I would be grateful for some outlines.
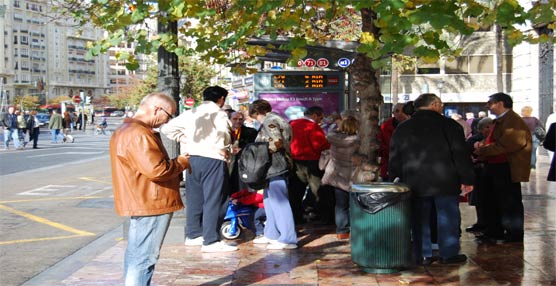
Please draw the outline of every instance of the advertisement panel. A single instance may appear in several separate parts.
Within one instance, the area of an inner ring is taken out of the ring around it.
[[[273,111],[290,120],[291,120],[303,117],[303,113],[308,107],[315,106],[319,106],[323,108],[325,114],[329,114],[333,112],[339,112],[340,108],[339,104],[340,92],[328,92],[326,93],[259,93],[259,98],[266,100],[271,104]]]

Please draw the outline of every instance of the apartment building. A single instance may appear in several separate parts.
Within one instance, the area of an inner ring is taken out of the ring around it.
[[[30,95],[39,97],[42,103],[46,103],[49,99],[63,95],[75,95],[82,91],[92,96],[104,94],[109,85],[108,74],[109,66],[108,55],[103,55],[90,59],[84,59],[87,51],[87,43],[99,39],[102,35],[103,31],[90,25],[79,26],[71,19],[62,17],[54,13],[49,5],[52,2],[45,0],[3,0],[0,10],[0,23],[3,28],[3,36],[0,40],[0,75],[3,93],[9,104],[18,96]]]
[[[120,45],[110,48],[108,53],[110,70],[108,77],[109,77],[109,91],[106,93],[114,93],[116,94],[124,91],[126,87],[132,86],[137,84],[137,82],[145,78],[149,67],[157,65],[156,55],[149,55],[139,54],[135,55],[139,63],[139,69],[131,71],[127,69],[124,62],[117,59],[117,53],[124,53],[133,54],[136,47],[136,43],[128,42],[122,42]],[[146,24],[141,26],[139,25],[131,27],[129,29],[141,29],[146,30],[151,38],[157,34],[157,22],[153,19],[149,19]]]

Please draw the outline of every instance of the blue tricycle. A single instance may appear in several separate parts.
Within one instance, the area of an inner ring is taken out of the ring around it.
[[[220,229],[220,232],[223,237],[230,240],[236,239],[240,236],[243,229],[253,229],[252,220],[253,220],[254,208],[251,206],[242,204],[238,202],[235,205],[230,199],[227,209],[223,224]]]

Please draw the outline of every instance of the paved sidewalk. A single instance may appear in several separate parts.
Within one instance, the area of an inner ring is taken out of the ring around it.
[[[330,285],[338,286],[351,285],[556,285],[556,184],[545,180],[548,167],[547,156],[540,156],[537,170],[532,173],[531,182],[523,185],[523,196],[525,208],[526,230],[524,245],[516,243],[484,245],[476,243],[472,234],[462,233],[461,251],[469,256],[468,262],[460,265],[443,265],[436,263],[426,267],[421,266],[393,274],[367,274],[351,260],[349,241],[336,239],[333,226],[307,225],[300,229],[299,242],[300,248],[295,250],[267,250],[262,246],[254,245],[250,240],[238,240],[240,251],[229,253],[200,253],[200,247],[184,247],[183,242],[184,217],[180,214],[174,217],[153,277],[153,285],[181,286],[194,285]],[[62,285],[73,286],[104,285],[122,285],[122,269],[125,243],[121,238],[123,229],[117,229],[97,241],[91,248],[66,259],[56,266],[36,277],[24,285]],[[462,202],[462,228],[475,222],[474,209]]]

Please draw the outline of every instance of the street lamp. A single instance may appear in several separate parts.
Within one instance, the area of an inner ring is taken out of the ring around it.
[[[442,101],[441,95],[442,97],[442,90],[444,86],[445,83],[444,80],[440,79],[441,80],[436,81],[436,86],[438,90],[439,94],[439,97]]]

